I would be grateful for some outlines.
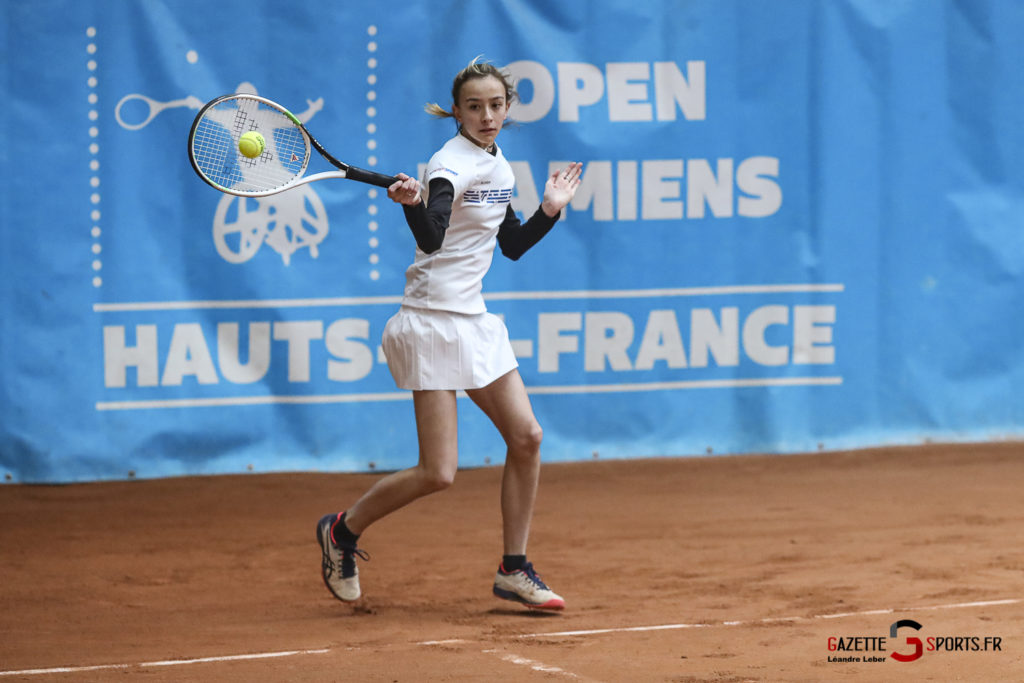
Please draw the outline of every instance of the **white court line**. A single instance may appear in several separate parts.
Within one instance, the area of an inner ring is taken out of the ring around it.
[[[597,635],[613,633],[645,632],[671,630],[763,625],[772,623],[809,621],[889,614],[900,612],[933,611],[979,607],[1011,605],[1022,603],[1024,599],[1000,599],[1002,600],[981,601],[914,607],[888,608],[851,612],[804,616],[779,617],[745,620],[733,620],[714,623],[684,623],[595,629],[553,632],[543,632],[523,634],[514,637],[522,639],[567,637]],[[466,643],[472,641],[457,639],[451,639],[419,642],[418,645],[425,646]]]
[[[556,674],[575,679],[581,678],[573,673],[556,666],[548,665],[541,662],[523,657],[518,655],[506,653],[491,649],[481,651],[486,654],[494,654],[504,661],[521,666],[526,666],[535,671],[539,672]]]
[[[736,285],[704,287],[615,290],[580,290],[485,293],[483,298],[490,301],[644,298],[687,297],[746,294],[821,293],[842,293],[845,288],[843,284],[778,284],[774,285]],[[256,300],[210,300],[145,302],[93,303],[93,311],[98,313],[115,312],[217,309],[245,309],[331,307],[392,304],[401,304],[402,296],[376,296],[372,297],[342,297]]]
[[[819,616],[815,618],[826,619],[843,618],[849,616],[856,616],[893,613],[897,611],[903,612],[926,611],[967,608],[973,607],[996,606],[1015,604],[1022,602],[1022,599],[1006,599],[1002,600],[982,601],[930,606],[913,607],[898,609],[883,609],[863,612],[839,613]]]
[[[781,622],[797,622],[888,614],[899,612],[933,611],[979,607],[1003,606],[1023,603],[1024,599],[1002,599],[998,600],[967,602],[915,607],[887,608],[854,612],[836,613],[808,616],[779,617],[745,620],[726,621],[715,623],[686,623],[539,633],[522,634],[514,637],[522,639],[565,637],[635,632],[760,625]],[[330,653],[331,648],[300,650],[208,657],[201,658],[85,666],[72,666],[5,671],[0,671],[0,677],[38,675],[64,673],[78,673],[102,670],[120,670],[139,667],[176,666],[193,664],[241,661],[305,655]],[[469,643],[478,641],[455,638],[442,640],[422,641],[414,644],[422,646]],[[512,663],[542,664],[512,655],[508,656],[523,660]],[[577,677],[573,673],[562,671],[566,675]],[[481,652],[496,653],[492,649]],[[360,649],[351,647],[346,650]]]
[[[0,671],[0,677],[7,676],[17,676],[38,675],[62,673],[78,673],[103,670],[126,669],[140,667],[162,667],[206,663],[242,661],[286,657],[290,656],[329,653],[330,649],[311,649],[309,650],[298,650],[209,657],[174,660],[163,660],[130,664],[126,663],[88,666],[72,666],[30,669],[15,671]]]
[[[749,626],[780,622],[795,622],[877,615],[901,612],[930,611],[1016,604],[1021,603],[1022,599],[1005,599],[999,600],[970,602],[918,607],[889,608],[852,612],[815,615],[808,617],[781,617],[747,620],[727,621],[716,623],[667,624],[663,625],[611,628],[557,632],[524,634],[516,637],[521,638],[565,637],[613,633],[702,628],[721,626]]]

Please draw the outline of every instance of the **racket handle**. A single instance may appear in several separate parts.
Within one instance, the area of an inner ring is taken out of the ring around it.
[[[346,178],[352,180],[369,184],[384,188],[391,187],[389,186],[398,181],[398,178],[385,175],[351,166],[349,166],[346,172]]]

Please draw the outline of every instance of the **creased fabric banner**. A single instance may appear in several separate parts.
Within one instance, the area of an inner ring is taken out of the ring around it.
[[[0,90],[3,96],[2,291],[0,468],[8,481],[44,482],[280,470],[366,471],[403,468],[417,461],[411,394],[395,389],[380,349],[382,326],[397,309],[415,244],[400,211],[379,189],[345,180],[317,182],[259,200],[223,195],[199,181],[188,163],[185,137],[201,104],[227,92],[255,93],[285,105],[338,158],[379,173],[415,173],[456,130],[422,111],[426,102],[449,103],[453,75],[478,54],[509,69],[520,83],[515,121],[498,139],[518,178],[513,207],[526,217],[537,207],[547,174],[569,160],[584,162],[584,183],[554,231],[517,263],[498,255],[484,285],[489,309],[505,318],[544,434],[545,461],[716,453],[785,453],[938,440],[1021,438],[1024,422],[1021,303],[1024,292],[1024,76],[1024,4],[1006,0],[963,2],[923,0],[567,2],[533,1],[380,3],[160,0],[11,0],[0,4]],[[497,432],[468,400],[460,400],[460,448],[464,467],[500,463],[505,451]]]

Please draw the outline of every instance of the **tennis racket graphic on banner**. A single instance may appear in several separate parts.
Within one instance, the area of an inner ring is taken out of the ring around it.
[[[211,186],[225,193],[247,197],[266,196],[317,180],[332,178],[345,178],[385,188],[394,183],[397,178],[350,166],[333,157],[308,131],[296,116],[283,107],[265,98],[247,94],[232,94],[219,97],[205,104],[197,114],[188,136],[189,159],[196,173]],[[304,176],[311,157],[311,147],[338,170]]]

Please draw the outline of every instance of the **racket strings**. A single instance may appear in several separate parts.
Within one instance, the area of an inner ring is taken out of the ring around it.
[[[248,112],[240,107],[234,119],[232,128],[236,142],[242,135],[248,132],[257,130],[257,125],[255,121],[249,117]],[[252,168],[258,163],[268,163],[273,157],[269,151],[269,147],[265,147],[261,154],[254,157],[249,157],[239,154],[239,162],[245,166]]]
[[[222,100],[208,108],[196,125],[192,143],[192,156],[199,171],[213,184],[233,191],[250,192],[270,192],[289,184],[304,172],[309,158],[309,144],[302,132],[284,113],[259,100],[244,96],[236,96]],[[264,137],[265,147],[261,154],[251,158],[243,156],[237,147],[240,136],[249,131],[259,132]]]

